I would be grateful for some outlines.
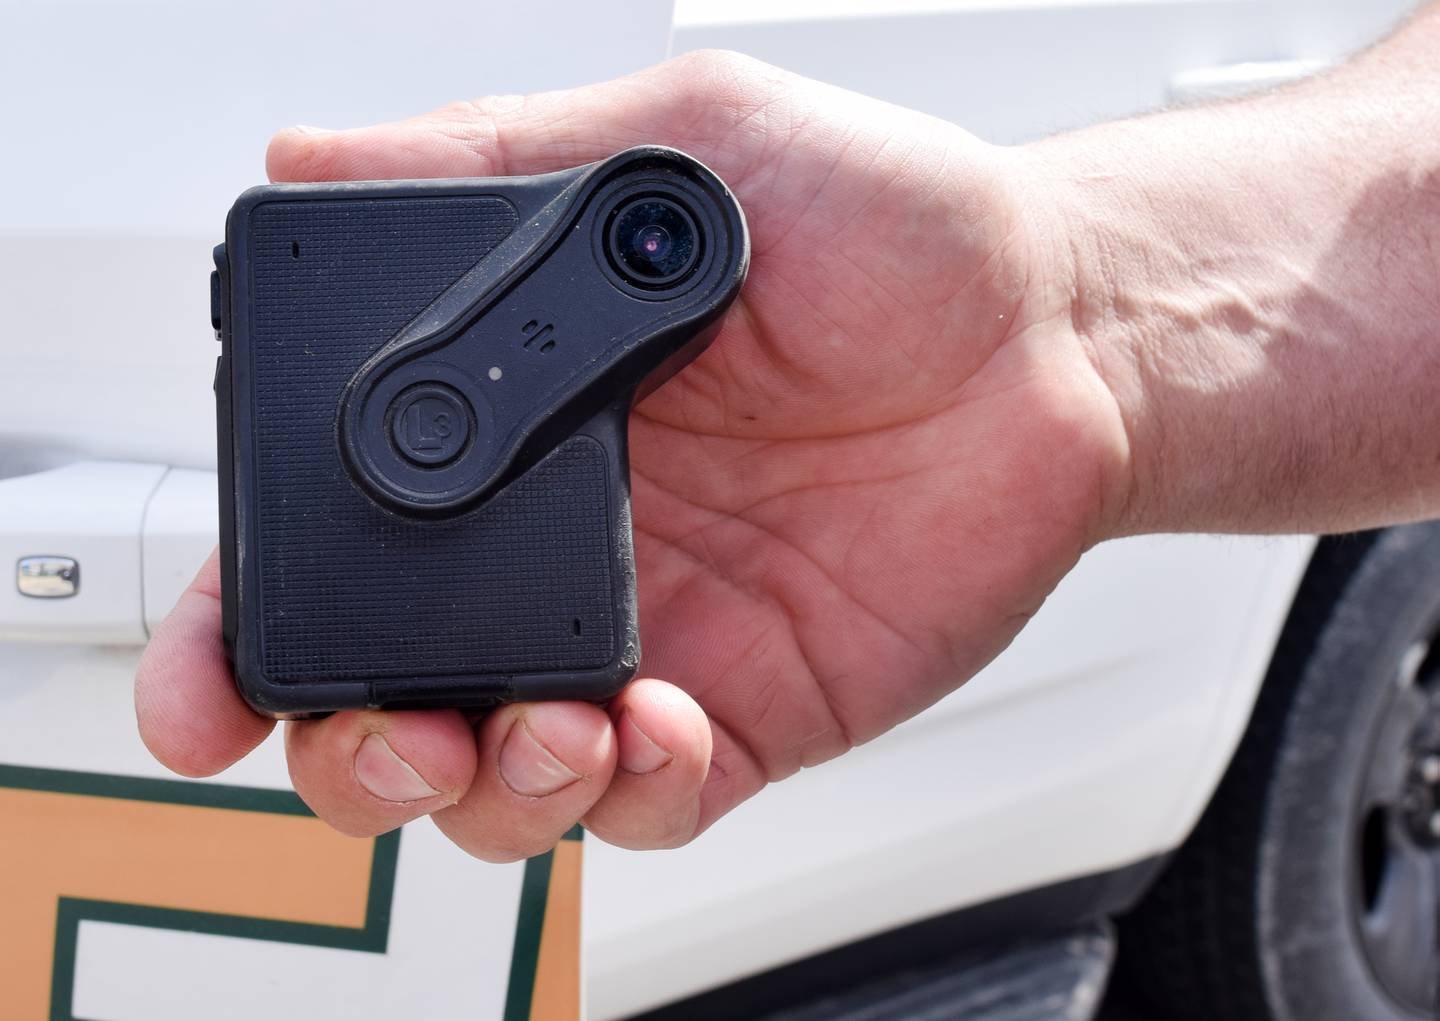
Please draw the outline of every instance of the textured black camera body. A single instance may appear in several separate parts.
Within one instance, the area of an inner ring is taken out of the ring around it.
[[[298,717],[352,707],[471,707],[525,699],[606,699],[633,676],[639,657],[626,435],[630,407],[704,349],[745,277],[749,246],[742,211],[722,182],[703,166],[675,150],[645,146],[573,171],[517,178],[267,186],[247,191],[231,210],[211,292],[223,351],[217,373],[224,639],[241,693],[260,712]]]

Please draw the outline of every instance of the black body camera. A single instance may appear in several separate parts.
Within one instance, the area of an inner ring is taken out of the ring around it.
[[[674,150],[643,146],[579,169],[533,177],[267,186],[245,192],[230,212],[212,283],[213,313],[223,346],[217,374],[224,638],[242,695],[260,712],[293,717],[355,707],[476,707],[515,699],[608,699],[632,677],[640,661],[626,453],[630,406],[704,350],[745,278],[749,245],[741,209],[723,183],[700,163]]]

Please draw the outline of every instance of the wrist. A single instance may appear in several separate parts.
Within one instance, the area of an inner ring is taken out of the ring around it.
[[[1168,226],[1150,182],[1165,177],[1159,168],[1142,166],[1155,156],[1129,124],[1121,123],[1049,139],[1024,147],[1028,202],[1049,277],[1056,281],[1054,316],[1073,334],[1123,425],[1126,441],[1125,469],[1116,474],[1117,493],[1106,538],[1164,529],[1166,495],[1163,417],[1155,385],[1157,342],[1175,335],[1174,312],[1187,301],[1176,301],[1175,266],[1154,254],[1169,250]]]
[[[1132,482],[1116,532],[1329,530],[1374,523],[1394,485],[1379,466],[1396,456],[1393,431],[1408,427],[1398,415],[1386,430],[1387,383],[1380,371],[1424,339],[1415,315],[1418,287],[1433,286],[1433,266],[1393,255],[1396,243],[1419,246],[1412,223],[1430,223],[1405,172],[1380,160],[1407,148],[1374,133],[1385,117],[1366,116],[1363,102],[1347,105],[1316,83],[1323,99],[1280,93],[1245,102],[1173,112],[1061,136],[1030,147],[1029,156],[1049,205],[1056,249],[1070,281],[1069,323],[1115,401],[1128,435]],[[1357,145],[1371,155],[1357,160]]]

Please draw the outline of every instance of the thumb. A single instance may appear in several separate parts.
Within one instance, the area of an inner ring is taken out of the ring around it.
[[[783,72],[738,54],[713,51],[688,54],[614,81],[528,96],[499,96],[452,104],[413,119],[341,131],[302,127],[287,128],[272,139],[267,154],[267,170],[272,181],[318,181],[491,176],[540,173],[592,162],[636,144],[659,143],[686,149],[732,182],[742,176],[764,148],[761,132],[739,130],[778,95]]]

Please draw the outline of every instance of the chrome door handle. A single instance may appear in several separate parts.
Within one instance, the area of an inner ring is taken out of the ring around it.
[[[79,563],[72,558],[56,556],[27,556],[17,562],[16,586],[21,595],[33,598],[66,598],[76,594],[79,582]]]
[[[142,644],[173,603],[214,543],[217,530],[215,474],[134,462],[80,462],[57,469],[0,480],[0,573],[0,615],[0,640],[29,640],[107,644]]]

